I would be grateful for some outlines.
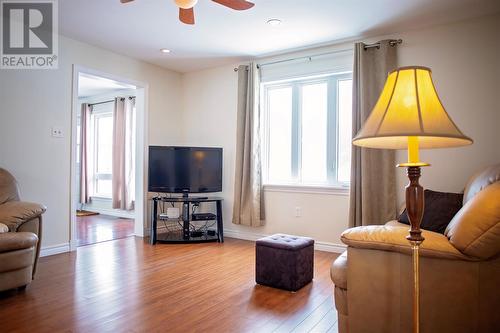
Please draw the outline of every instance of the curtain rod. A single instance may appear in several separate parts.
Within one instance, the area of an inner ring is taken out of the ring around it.
[[[115,101],[114,99],[112,100],[105,101],[94,103],[88,103],[88,105],[96,105],[108,103],[114,102]],[[132,99],[136,98],[136,96],[130,96],[127,98]],[[126,97],[122,97],[120,98],[124,98]]]
[[[102,104],[114,102],[114,100],[107,100],[109,101],[105,101],[94,103],[89,103],[87,104],[92,106]]]
[[[365,50],[371,48],[380,48],[380,42],[376,42],[378,43],[368,44],[367,43],[364,47]],[[402,39],[391,39],[393,40],[389,40],[389,45],[392,46],[397,46],[398,44],[402,44]]]
[[[298,60],[303,59],[307,59],[312,60],[313,57],[317,57],[327,55],[349,51],[352,49],[341,49],[343,50],[339,50],[328,52],[322,53],[309,56],[304,56],[298,57],[282,60],[265,63],[259,64],[257,66],[258,68],[269,65],[281,63]],[[363,47],[366,49],[373,48],[380,48],[380,42],[375,43],[371,44],[367,44]],[[389,45],[392,46],[397,46],[397,45],[402,43],[402,39],[394,39],[389,41]],[[237,72],[239,68],[234,68],[234,71]]]
[[[304,56],[287,59],[270,62],[258,64],[257,65],[258,68],[269,65],[287,62],[303,59],[307,59],[312,60],[313,57],[317,57],[327,55],[333,54],[350,51],[352,49],[341,49],[343,50],[339,50],[316,54],[308,56]],[[234,71],[237,72],[239,68],[234,68]]]

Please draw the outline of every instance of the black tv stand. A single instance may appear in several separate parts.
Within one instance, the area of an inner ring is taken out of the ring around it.
[[[206,200],[210,198],[208,197],[204,197],[206,196],[200,197],[196,196],[198,197],[191,197],[191,198],[202,200]],[[190,197],[189,197],[189,193],[185,193],[187,192],[183,193],[182,199],[189,199]]]
[[[182,197],[166,197],[158,196],[151,199],[153,204],[152,211],[152,221],[150,239],[150,244],[163,243],[188,243],[211,242],[224,242],[223,233],[222,204],[222,198],[218,197],[189,197],[185,192]],[[216,210],[215,219],[212,217],[206,221],[202,220],[195,220],[196,223],[192,223],[191,208],[192,205],[198,206],[201,203],[214,203]],[[160,217],[160,206],[166,203],[171,204],[177,203],[181,203],[182,207],[180,217],[176,219],[168,219]],[[158,233],[158,223],[165,227],[163,232]],[[202,223],[206,224],[201,226],[197,223]],[[212,228],[216,226],[216,229]]]

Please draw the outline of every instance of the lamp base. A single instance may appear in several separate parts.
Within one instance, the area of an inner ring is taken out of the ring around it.
[[[409,166],[407,169],[407,173],[409,180],[409,182],[406,187],[406,209],[411,227],[410,228],[409,234],[406,238],[411,242],[423,242],[424,238],[421,234],[420,226],[424,210],[424,189],[419,183],[419,179],[421,175],[421,166]]]

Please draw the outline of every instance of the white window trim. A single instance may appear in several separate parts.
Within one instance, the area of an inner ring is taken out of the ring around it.
[[[321,193],[328,194],[349,195],[350,182],[337,182],[338,144],[338,101],[336,97],[339,81],[347,79],[352,79],[352,72],[348,71],[324,73],[308,77],[303,76],[281,80],[265,82],[261,83],[261,104],[264,112],[261,121],[262,135],[261,133],[262,144],[263,187],[265,191],[280,192]],[[268,142],[269,138],[269,107],[268,90],[284,87],[291,87],[293,91],[292,96],[293,100],[292,105],[292,145],[297,147],[293,149],[292,156],[292,175],[297,175],[301,168],[297,165],[300,161],[300,152],[295,151],[301,147],[298,143],[294,144],[298,139],[297,135],[298,131],[293,129],[294,126],[299,126],[300,120],[296,115],[300,115],[299,106],[300,100],[295,100],[301,96],[295,91],[301,85],[312,84],[320,82],[328,82],[328,108],[327,115],[328,119],[327,140],[327,166],[327,171],[328,183],[311,184],[303,183],[299,181],[291,183],[270,182],[268,178],[269,148]],[[331,103],[336,103],[336,105],[331,105]],[[294,157],[294,153],[299,155]]]
[[[349,196],[350,190],[349,186],[341,186],[343,187],[335,186],[323,186],[300,184],[264,184],[263,188],[265,192],[272,192],[291,193],[314,194],[336,195],[345,196]]]

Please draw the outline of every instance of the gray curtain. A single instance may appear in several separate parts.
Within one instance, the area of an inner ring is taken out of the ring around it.
[[[113,117],[113,136],[112,169],[112,208],[124,210],[133,210],[135,198],[135,97],[121,98],[115,98],[115,103]]]
[[[352,149],[351,172],[350,199],[349,227],[353,227],[374,224],[382,224],[395,218],[397,209],[396,186],[396,173],[395,152],[391,150],[361,148],[353,145]],[[390,40],[382,40],[379,48],[375,47],[365,49],[365,43],[355,43],[353,78],[353,117],[352,128],[354,137],[363,125],[377,101],[382,90],[389,72],[397,67],[397,46],[390,46]]]
[[[261,162],[260,145],[260,120],[259,95],[260,85],[259,70],[254,62],[247,66],[239,66],[238,71],[238,90],[237,123],[236,154],[234,195],[233,216],[232,223],[255,227],[263,225],[265,217],[263,200]]]
[[[85,103],[81,104],[80,132],[80,199],[80,203],[83,204],[89,203],[90,194],[91,178],[90,172],[88,164],[89,150],[89,139],[88,134],[90,123],[90,118],[92,110],[92,105]]]

